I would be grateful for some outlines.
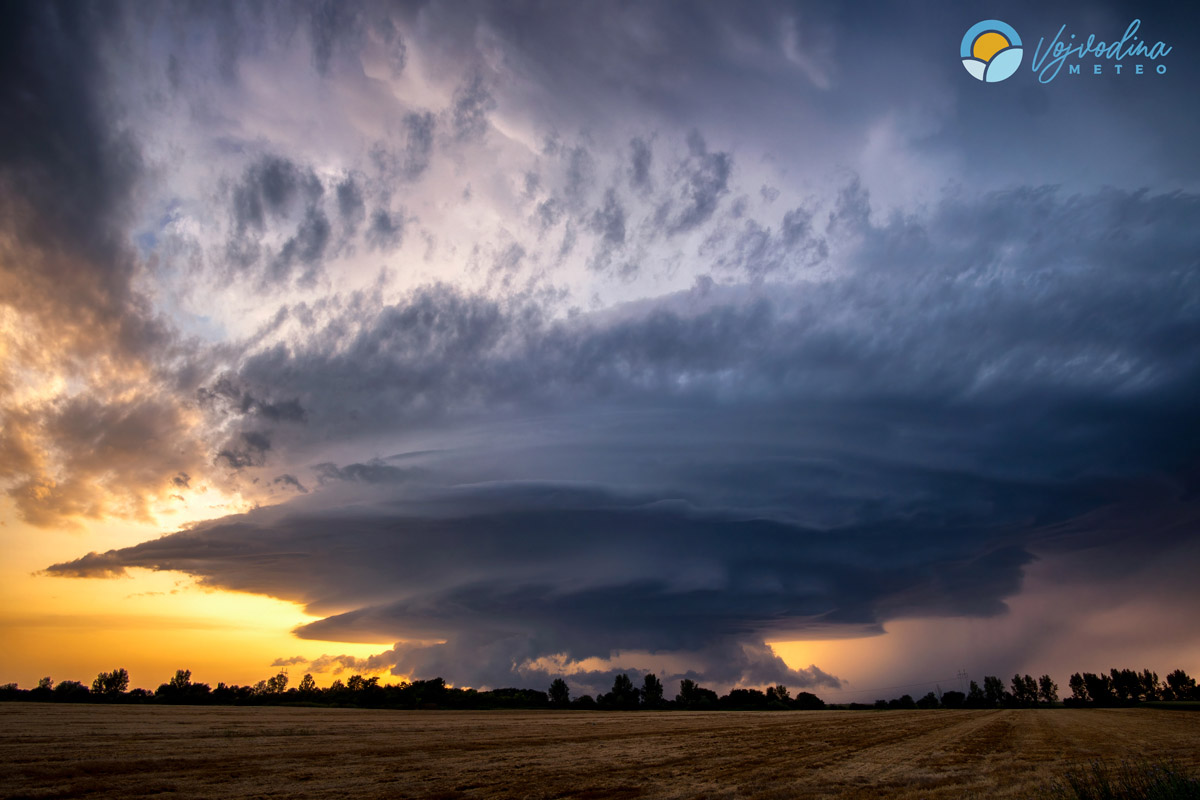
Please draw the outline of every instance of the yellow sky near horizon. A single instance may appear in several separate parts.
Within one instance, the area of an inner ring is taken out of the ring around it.
[[[195,682],[251,684],[277,673],[272,660],[300,655],[312,659],[327,653],[364,657],[388,648],[394,643],[333,643],[298,639],[291,630],[320,618],[305,613],[301,605],[274,598],[201,586],[190,575],[134,569],[127,576],[108,579],[58,577],[41,573],[47,566],[95,551],[101,552],[150,540],[168,531],[152,523],[123,520],[83,520],[77,530],[38,529],[18,520],[10,500],[1,500],[0,546],[6,554],[0,574],[0,683],[15,682],[28,689],[46,674],[56,681],[67,679],[89,683],[100,671],[123,667],[130,671],[131,686],[153,689],[170,678],[178,668],[191,669]],[[318,684],[326,686],[338,676],[315,674]]]

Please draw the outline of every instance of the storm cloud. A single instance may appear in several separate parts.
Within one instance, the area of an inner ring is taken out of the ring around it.
[[[295,601],[320,618],[295,630],[299,641],[327,648],[312,670],[369,669],[480,686],[535,685],[559,673],[598,689],[619,669],[735,685],[842,686],[835,669],[785,664],[767,642],[881,635],[894,621],[1004,618],[1043,562],[1082,564],[1135,597],[1153,559],[1194,550],[1200,387],[1200,188],[1193,150],[1200,119],[1183,101],[1196,70],[1180,57],[1130,90],[1115,82],[975,85],[952,57],[969,20],[957,8],[908,14],[878,7],[869,26],[845,9],[762,2],[737,12],[721,4],[406,6],[366,3],[241,7],[15,4],[4,10],[0,97],[17,112],[0,120],[0,486],[21,520],[45,528],[120,517],[162,521],[166,536],[127,547],[77,546],[45,571],[50,576],[110,577],[141,569],[188,573],[207,585]],[[208,492],[223,515],[175,531],[169,516]],[[1010,23],[1031,36],[1066,10],[1012,7]],[[1143,23],[1158,36],[1197,30],[1176,12]],[[338,652],[337,642],[387,643],[366,660]],[[1089,25],[1124,25],[1125,8],[1104,6]],[[1153,119],[1153,133],[1112,122]]]

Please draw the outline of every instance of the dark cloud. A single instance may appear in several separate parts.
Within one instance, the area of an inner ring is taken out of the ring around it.
[[[677,180],[673,198],[659,207],[658,217],[667,227],[668,233],[675,234],[691,231],[711,219],[722,196],[728,192],[728,184],[733,164],[732,156],[724,152],[709,153],[704,137],[694,130],[688,137],[689,156],[678,168]]]
[[[217,461],[235,470],[240,470],[245,468],[262,466],[266,460],[266,454],[271,448],[270,440],[266,435],[260,432],[244,432],[226,444],[217,454]]]
[[[229,266],[245,270],[261,265],[260,280],[264,287],[285,287],[295,279],[302,285],[311,285],[323,270],[332,237],[332,227],[324,208],[325,186],[312,169],[302,167],[286,157],[264,156],[249,165],[231,191],[231,203],[233,236],[224,245],[223,260]],[[351,231],[357,227],[362,199],[361,191],[353,179],[348,177],[334,187],[335,200],[343,224]],[[286,232],[287,237],[277,251],[264,259],[273,247],[267,244],[273,236]]]
[[[232,193],[232,209],[236,229],[240,234],[250,228],[262,230],[269,216],[286,216],[299,201],[315,202],[323,194],[323,187],[315,174],[298,166],[288,159],[275,156],[266,156],[248,167]]]
[[[435,118],[431,112],[406,114],[404,122],[407,133],[405,153],[402,169],[404,176],[410,180],[416,180],[428,169],[433,150],[435,123]]]
[[[273,484],[285,487],[289,487],[303,494],[307,494],[309,490],[294,476],[290,474],[284,474],[275,478],[272,482]]]
[[[403,239],[404,229],[404,219],[402,213],[393,213],[386,209],[381,208],[375,210],[371,216],[371,221],[366,236],[368,243],[373,249],[387,251],[397,248]]]
[[[626,214],[624,209],[618,201],[614,190],[608,189],[605,195],[604,205],[593,213],[591,220],[593,230],[600,235],[605,244],[612,246],[618,246],[625,243],[626,235]]]
[[[583,203],[586,195],[595,181],[595,160],[589,150],[582,146],[577,146],[566,151],[565,196],[572,205],[579,205]]]
[[[319,0],[311,4],[309,15],[309,34],[311,43],[313,64],[319,74],[328,75],[335,46],[346,34],[355,29],[358,21],[354,7],[350,4],[338,2],[334,0]]]
[[[763,636],[831,624],[875,626],[888,614],[963,612],[988,615],[1002,610],[999,597],[1015,588],[1028,555],[986,537],[928,536],[921,556],[906,552],[910,524],[893,522],[870,527],[818,530],[727,512],[704,511],[684,503],[621,497],[575,486],[518,484],[445,491],[409,497],[405,503],[244,517],[51,568],[56,574],[111,574],[120,566],[186,570],[211,585],[301,600],[313,611],[349,603],[365,605],[298,629],[304,639],[371,640],[386,636],[409,640],[448,639],[447,646],[407,647],[397,671],[436,672],[475,683],[501,684],[517,677],[514,665],[555,655],[577,661],[632,650],[696,654],[706,679],[730,683],[800,677],[764,656]],[[461,657],[489,641],[494,659]],[[303,568],[309,559],[337,568],[314,574]],[[759,656],[729,659],[748,647]]]
[[[385,484],[406,482],[422,474],[421,469],[414,467],[399,467],[379,458],[366,463],[354,463],[341,467],[331,463],[316,464],[315,471],[321,484],[332,480],[358,482],[369,484]]]
[[[384,42],[387,47],[388,59],[392,75],[395,79],[402,74],[407,63],[407,46],[403,37],[393,21],[387,17],[383,17],[379,22],[378,27]]]
[[[311,283],[322,267],[330,237],[331,226],[324,212],[317,208],[310,208],[293,236],[286,241],[269,273],[270,277],[276,281],[283,281],[289,278],[297,264],[304,269],[299,278],[302,284]],[[368,235],[379,236],[380,225],[377,212]],[[388,225],[386,233],[390,236],[394,233]]]
[[[287,658],[281,657],[274,660],[270,666],[277,667],[285,667],[294,666],[307,663],[308,660],[301,656],[296,656]]]
[[[477,138],[483,135],[491,125],[487,115],[497,107],[496,101],[486,86],[482,73],[477,70],[472,72],[456,90],[451,111],[451,125],[457,140],[467,140]]]
[[[339,214],[345,226],[352,235],[365,217],[365,205],[362,189],[352,176],[348,176],[336,186],[336,196]]]
[[[300,423],[306,421],[306,413],[298,398],[272,401],[254,395],[238,382],[233,376],[226,375],[219,378],[210,386],[200,388],[197,393],[197,399],[203,407],[213,407],[220,406],[223,412],[241,415],[257,415],[271,422],[289,422]]]
[[[649,144],[642,139],[634,137],[630,142],[631,158],[629,169],[629,177],[631,185],[636,188],[647,188],[650,184],[650,172],[652,160],[652,152]]]

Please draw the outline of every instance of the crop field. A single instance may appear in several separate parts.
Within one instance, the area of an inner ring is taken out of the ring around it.
[[[262,707],[176,707],[0,703],[0,797],[119,797],[542,798],[1034,797],[1057,776],[1090,760],[1171,762],[1193,773],[1200,770],[1200,713],[1145,709],[1073,710],[725,712],[430,712]]]

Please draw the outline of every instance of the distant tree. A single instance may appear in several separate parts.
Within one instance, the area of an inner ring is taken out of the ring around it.
[[[970,708],[982,708],[986,703],[986,698],[983,691],[973,679],[970,683],[965,705]]]
[[[1032,676],[1015,674],[1011,681],[1012,690],[1011,699],[1012,704],[1021,707],[1030,707],[1036,704],[1038,695],[1037,683]]]
[[[54,682],[51,677],[47,676],[39,679],[36,689],[46,691],[51,691],[54,687]]]
[[[731,690],[729,694],[720,698],[719,703],[720,707],[730,709],[742,709],[749,710],[766,708],[768,703],[767,695],[762,691],[757,689],[737,688]]]
[[[550,705],[559,708],[564,708],[570,706],[570,691],[567,683],[561,677],[554,679],[549,688],[548,694]]]
[[[1036,705],[1038,700],[1038,682],[1031,675],[1027,674],[1023,676],[1023,694],[1029,706]]]
[[[909,694],[905,694],[898,698],[895,698],[888,702],[888,708],[892,709],[907,710],[917,709],[917,705],[914,699]]]
[[[814,694],[804,691],[800,691],[792,702],[792,706],[797,709],[804,710],[812,710],[823,709],[826,705],[824,701]]]
[[[1091,703],[1100,706],[1109,706],[1116,702],[1110,677],[1106,675],[1089,673],[1084,672],[1082,678]]]
[[[1080,704],[1090,702],[1086,683],[1080,673],[1073,673],[1069,680],[1069,687],[1072,693],[1072,701]]]
[[[66,680],[59,683],[54,687],[53,692],[55,698],[72,702],[76,702],[86,700],[90,694],[88,687],[80,682],[71,680]]]
[[[985,676],[983,692],[986,705],[990,707],[996,707],[1005,705],[1010,696],[1004,687],[1004,683],[999,677],[993,676]]]
[[[791,702],[790,693],[788,687],[782,684],[777,684],[766,689],[766,695],[769,705],[777,705],[785,708],[789,706]]]
[[[280,694],[284,692],[289,680],[287,673],[284,669],[276,675],[266,680],[265,687],[266,694]]]
[[[680,681],[680,691],[676,698],[676,702],[681,709],[698,710],[716,708],[719,700],[715,691],[700,686],[693,681],[685,678]]]
[[[1143,699],[1148,700],[1156,700],[1161,699],[1161,694],[1159,680],[1157,674],[1147,668],[1143,670],[1141,677],[1141,691]]]
[[[129,682],[129,675],[126,669],[119,668],[109,672],[100,672],[93,682],[91,690],[93,694],[109,697],[117,697],[127,690]]]
[[[301,694],[310,695],[315,694],[318,690],[315,680],[310,673],[306,673],[301,680],[298,686],[298,690]]]
[[[1109,676],[1109,684],[1117,702],[1132,702],[1140,699],[1141,691],[1141,676],[1133,670],[1111,668]]]
[[[187,690],[191,684],[191,674],[190,670],[184,669],[179,669],[166,685],[171,689],[181,693]]]
[[[1167,675],[1166,683],[1173,700],[1187,700],[1200,699],[1200,694],[1197,690],[1196,680],[1189,676],[1183,669],[1177,669]]]
[[[636,709],[639,701],[639,692],[633,685],[632,681],[627,674],[621,673],[615,676],[612,690],[601,698],[601,705],[615,709]]]
[[[966,700],[966,695],[959,691],[952,691],[943,692],[941,703],[944,708],[951,709],[955,709],[962,708]]]
[[[1047,673],[1038,679],[1038,692],[1041,702],[1051,705],[1058,701],[1058,686]]]
[[[587,694],[584,694],[574,700],[572,704],[575,708],[587,710],[595,709],[597,704],[593,697]]]
[[[663,704],[663,686],[661,682],[654,673],[648,673],[644,676],[643,685],[641,692],[641,701],[643,706],[647,708],[657,708]]]
[[[939,705],[939,701],[937,695],[931,691],[916,701],[917,707],[923,709],[936,709]]]

